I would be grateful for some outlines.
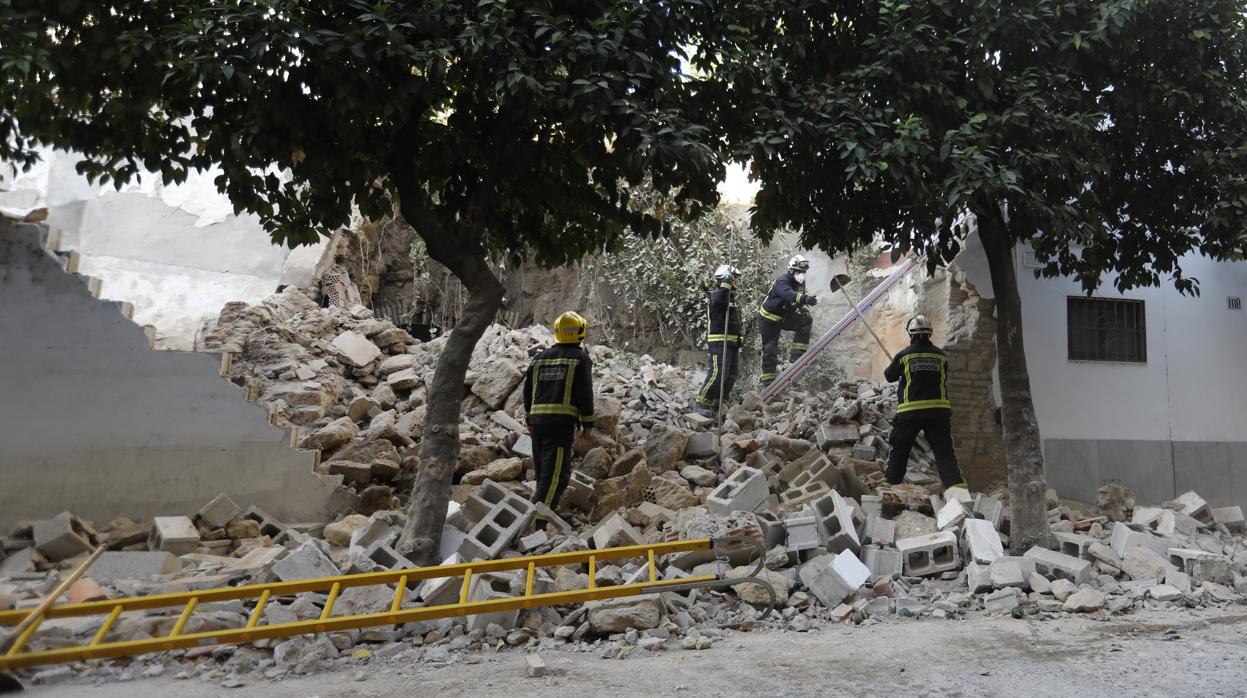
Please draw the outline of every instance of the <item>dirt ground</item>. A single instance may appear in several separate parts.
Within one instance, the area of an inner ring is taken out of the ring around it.
[[[404,664],[374,660],[344,670],[275,680],[246,677],[237,695],[306,698],[391,696],[405,694],[449,696],[590,695],[621,696],[824,696],[833,694],[931,696],[1240,696],[1247,695],[1247,609],[1234,607],[1224,610],[1153,610],[1103,621],[1083,617],[1046,620],[977,617],[965,620],[892,620],[864,627],[821,624],[809,633],[770,630],[732,632],[707,651],[634,651],[625,659],[603,659],[599,653],[546,649],[538,651],[551,673],[539,679],[526,676],[524,653],[519,651],[454,653],[450,664]],[[178,695],[189,697],[231,695],[219,680],[178,680],[168,675],[122,683],[63,685],[31,689],[26,695],[107,698]]]

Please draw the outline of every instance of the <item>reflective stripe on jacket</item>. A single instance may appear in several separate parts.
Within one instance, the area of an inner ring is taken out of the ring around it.
[[[805,296],[805,285],[796,281],[792,274],[786,273],[773,282],[764,301],[757,311],[760,317],[776,322],[782,321],[787,313],[800,307]]]
[[[736,294],[729,284],[722,283],[708,294],[706,343],[728,342],[737,345],[741,344],[741,317],[736,301]]]
[[[948,362],[946,354],[928,340],[916,340],[896,355],[883,374],[889,382],[898,382],[898,413],[928,409],[951,409],[946,387]]]
[[[592,381],[592,363],[587,353],[577,344],[557,344],[542,352],[530,363],[525,378],[523,389],[524,405],[528,423],[538,425],[558,425],[579,423],[587,428],[594,422],[594,403]]]

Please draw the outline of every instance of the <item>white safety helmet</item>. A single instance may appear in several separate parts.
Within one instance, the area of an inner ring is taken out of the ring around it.
[[[917,314],[908,321],[906,329],[908,333],[912,335],[917,334],[924,334],[929,335],[933,333],[932,325],[925,315]]]
[[[719,281],[726,281],[741,276],[741,272],[733,266],[724,264],[717,267],[714,272],[713,277]]]
[[[808,270],[810,266],[809,260],[800,254],[794,256],[788,261],[788,270],[794,270],[803,272]]]

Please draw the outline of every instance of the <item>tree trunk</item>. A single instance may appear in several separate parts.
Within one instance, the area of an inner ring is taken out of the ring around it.
[[[1045,499],[1046,490],[1040,436],[1034,409],[1023,339],[1021,305],[1014,262],[1014,247],[998,208],[993,203],[978,214],[978,231],[988,262],[995,297],[998,369],[1002,400],[1002,419],[1007,465],[1010,512],[1010,549],[1017,555],[1035,545],[1047,543],[1051,536],[1048,526]]]
[[[451,270],[469,292],[468,302],[439,356],[432,383],[427,393],[427,410],[420,452],[420,464],[408,508],[408,519],[397,549],[418,566],[441,564],[438,553],[447,510],[454,468],[460,448],[459,431],[465,376],[475,345],[497,315],[505,290],[489,267],[479,233],[459,226],[452,232],[432,215],[423,196],[403,196],[402,213],[426,243],[428,256]]]

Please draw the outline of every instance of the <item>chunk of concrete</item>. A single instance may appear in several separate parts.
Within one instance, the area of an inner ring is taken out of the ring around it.
[[[942,531],[948,530],[954,528],[969,516],[969,513],[962,502],[957,499],[949,499],[940,509],[937,514],[936,521],[937,528]]]
[[[965,519],[963,526],[963,540],[968,553],[968,557],[981,564],[989,564],[998,558],[1004,555],[1003,545],[1000,536],[990,522],[980,519]]]
[[[225,494],[221,493],[216,496],[198,512],[198,517],[211,528],[224,528],[229,522],[240,514],[242,509]]]
[[[1050,579],[1061,578],[1066,579],[1076,584],[1083,584],[1089,582],[1092,576],[1092,561],[1070,555],[1038,547],[1033,547],[1024,554],[1024,558],[1031,560],[1035,566],[1035,572],[1042,576]]]
[[[330,345],[349,362],[356,367],[366,366],[382,356],[382,351],[363,335],[353,331],[346,331],[337,336]]]
[[[173,516],[171,517],[154,517],[153,522],[153,529],[148,541],[149,550],[168,552],[178,556],[196,552],[201,536],[190,518],[183,516]]]
[[[340,571],[328,557],[325,552],[320,546],[319,541],[309,540],[291,552],[284,558],[273,565],[273,573],[282,581],[292,581],[336,576],[340,575]]]
[[[961,566],[956,535],[948,530],[935,533],[898,540],[896,544],[897,549],[905,556],[905,573],[912,576],[928,576],[944,571],[957,569]]]
[[[106,581],[121,579],[139,579],[176,573],[182,569],[182,562],[170,552],[150,551],[105,551],[90,568],[89,575],[97,580]]]
[[[36,550],[49,560],[56,561],[70,558],[83,553],[90,552],[94,548],[81,524],[73,515],[66,511],[48,520],[38,522],[33,525],[33,534]]]
[[[585,604],[590,631],[596,634],[605,634],[622,633],[629,629],[648,630],[658,627],[662,616],[659,598],[647,596],[645,597],[623,598],[589,602]]]

